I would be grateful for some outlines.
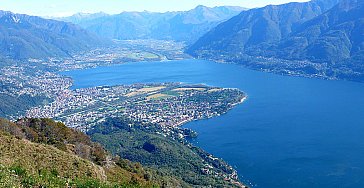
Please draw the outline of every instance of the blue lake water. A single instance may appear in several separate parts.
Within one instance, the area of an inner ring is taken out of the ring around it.
[[[332,81],[282,76],[249,70],[233,64],[220,64],[207,61],[191,60],[181,61],[127,63],[127,64],[83,70],[62,73],[72,77],[75,81],[74,88],[79,88],[102,85],[109,85],[160,82],[173,82],[202,83],[215,86],[238,88],[248,93],[248,100],[222,116],[189,123],[185,126],[199,132],[198,138],[191,141],[196,145],[217,156],[222,158],[237,169],[242,181],[251,183],[256,187],[270,187],[277,186],[286,188],[321,187],[364,187],[364,84],[344,81]]]

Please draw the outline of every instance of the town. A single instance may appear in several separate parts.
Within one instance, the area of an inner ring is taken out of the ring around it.
[[[77,128],[81,130],[86,130],[107,117],[115,117],[122,116],[143,124],[155,123],[165,127],[175,127],[194,120],[208,118],[222,114],[231,109],[234,105],[243,101],[246,97],[244,93],[236,89],[227,89],[212,87],[201,85],[187,85],[180,83],[163,83],[159,84],[141,84],[114,86],[113,87],[105,86],[72,90],[68,89],[59,92],[54,101],[48,105],[32,108],[26,112],[26,117],[53,118],[63,122],[69,126]]]
[[[149,61],[181,59],[186,58],[182,51],[184,44],[170,41],[144,40],[135,41],[118,41],[120,45],[109,48],[105,48],[74,55],[74,57],[67,59],[51,59],[47,60],[31,59],[20,64],[4,65],[1,68],[0,82],[3,88],[1,94],[17,97],[22,96],[43,97],[35,107],[13,114],[9,118],[14,120],[20,117],[42,117],[53,118],[63,122],[72,127],[76,127],[85,130],[106,117],[126,116],[134,121],[156,123],[166,127],[175,127],[193,120],[213,117],[224,113],[246,97],[244,93],[236,89],[225,89],[205,86],[201,85],[193,86],[184,85],[180,83],[139,84],[108,87],[104,86],[71,90],[74,80],[58,73],[63,71],[89,68],[136,61]]]

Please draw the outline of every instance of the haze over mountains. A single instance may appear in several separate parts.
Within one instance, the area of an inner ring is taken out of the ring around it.
[[[116,15],[109,15],[104,13],[88,14],[79,13],[67,18],[63,18],[59,21],[21,14],[16,14],[5,11],[0,11],[0,56],[12,59],[45,58],[50,57],[69,57],[73,53],[111,44],[111,41],[105,39],[159,39],[183,41],[191,43],[207,32],[216,25],[240,13],[245,8],[237,7],[217,7],[211,8],[199,6],[190,11],[180,12],[153,13],[151,12],[126,12]]]
[[[73,53],[78,51],[87,50],[99,46],[105,45],[109,43],[108,41],[88,32],[80,27],[73,24],[60,21],[45,19],[39,17],[20,14],[15,14],[10,12],[0,11],[0,56],[15,59],[40,58],[49,57],[68,57]]]
[[[79,25],[89,31],[91,31],[101,36],[104,36],[111,39],[118,39],[122,40],[129,39],[158,39],[184,41],[190,43],[194,41],[218,24],[238,14],[242,11],[247,9],[239,7],[224,6],[211,8],[203,6],[199,6],[194,9],[188,11],[174,12],[158,13],[143,11],[145,12],[125,12],[115,15],[108,15],[103,13],[89,14],[76,14],[70,17],[62,18],[58,18],[61,20],[71,22]]]

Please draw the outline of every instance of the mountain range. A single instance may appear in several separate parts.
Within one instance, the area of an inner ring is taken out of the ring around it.
[[[12,59],[44,58],[49,57],[69,57],[72,53],[90,49],[95,47],[109,44],[110,42],[89,32],[74,24],[42,18],[34,16],[30,16],[22,14],[15,14],[11,12],[0,11],[0,56]]]
[[[244,63],[250,57],[258,57],[282,59],[287,66],[293,65],[292,61],[306,61],[327,66],[323,72],[324,75],[331,73],[338,77],[350,77],[349,73],[356,78],[348,78],[353,80],[362,79],[364,71],[361,61],[364,56],[364,29],[364,2],[357,0],[311,0],[313,1],[302,3],[291,3],[280,5],[271,5],[261,8],[253,9],[245,11],[225,22],[220,24],[203,36],[195,43],[188,48],[187,52],[196,57],[219,59]],[[316,74],[317,70],[313,70],[309,69]],[[271,68],[276,68],[272,63]]]
[[[294,59],[308,59],[319,62],[334,62],[343,61],[349,59],[362,59],[364,56],[364,1],[356,0],[344,0],[328,11],[321,15],[303,24],[290,36],[276,45],[274,49],[278,52],[275,55],[279,57],[285,56]]]
[[[276,43],[289,36],[304,23],[322,14],[337,4],[340,0],[315,0],[307,3],[291,3],[280,5],[271,5],[261,8],[253,9],[243,12],[218,26],[199,39],[196,43],[191,46],[188,51],[191,53],[199,54],[206,50],[213,50],[230,52],[235,53],[249,53],[251,49],[262,48],[266,48],[271,44]]]
[[[364,68],[360,62],[363,57],[363,2],[356,0],[313,0],[305,3],[291,3],[280,5],[271,5],[264,7],[247,10],[243,8],[226,6],[212,8],[200,6],[188,11],[158,13],[148,12],[125,12],[115,15],[109,15],[105,13],[87,14],[79,13],[70,17],[58,18],[58,21],[20,14],[15,14],[10,12],[0,11],[0,58],[19,59],[57,57],[68,57],[77,52],[111,44],[111,39],[150,39],[173,40],[186,42],[190,47],[186,50],[191,56],[237,62],[248,62],[252,65],[251,57],[259,57],[280,59],[285,60],[285,64],[290,66],[290,61],[306,61],[327,66],[321,70],[314,70],[310,72],[326,75],[328,71],[349,74],[360,75],[364,73]],[[274,63],[270,65],[274,70]]]
[[[79,25],[83,28],[87,30],[108,38],[113,39],[125,40],[126,39],[156,39],[169,40],[184,41],[190,43],[194,42],[201,36],[220,23],[238,14],[246,8],[227,6],[215,7],[211,8],[199,5],[194,9],[187,11],[173,12],[157,13],[145,11],[143,12],[125,12],[115,15],[108,15],[104,13],[88,14],[76,14],[70,17],[58,18],[60,20],[74,23]]]

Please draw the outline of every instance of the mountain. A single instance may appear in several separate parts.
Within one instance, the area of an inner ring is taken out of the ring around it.
[[[318,62],[338,62],[347,60],[352,61],[358,61],[363,60],[364,56],[364,1],[358,0],[344,0],[327,12],[305,23],[296,30],[296,32],[278,44],[274,49],[274,55],[278,57],[285,57],[291,59],[307,59]]]
[[[97,36],[88,32],[80,27],[73,24],[60,21],[45,19],[39,17],[20,14],[16,14],[9,12],[0,11],[0,56],[16,59],[41,58],[54,57],[67,57],[76,52],[90,49],[91,48],[108,44],[107,40],[104,40]]]
[[[273,43],[276,43],[287,37],[305,22],[320,15],[337,4],[340,0],[315,0],[305,3],[291,3],[280,5],[270,5],[262,8],[258,8],[245,11],[225,22],[220,24],[203,36],[186,51],[189,53],[196,56],[202,56],[216,53],[239,54],[248,54],[253,51],[254,55],[256,50],[263,51]]]
[[[102,17],[109,16],[109,15],[103,12],[98,12],[100,13],[77,13],[71,16],[62,18],[53,17],[50,19],[57,19],[62,21],[69,22],[76,24],[90,20],[96,19]]]
[[[187,43],[191,43],[195,41],[204,34],[216,26],[223,21],[227,20],[232,17],[238,14],[242,11],[247,9],[239,7],[235,7],[227,6],[210,8],[201,5],[189,11],[179,12],[172,17],[168,18],[164,18],[164,20],[160,21],[153,26],[152,25],[151,38],[182,41],[186,41]]]
[[[234,7],[230,6],[209,8],[204,6],[199,6],[189,11],[176,12],[156,13],[144,11],[145,12],[125,12],[115,15],[107,15],[101,16],[100,14],[85,16],[87,17],[80,18],[79,14],[69,17],[59,19],[65,21],[70,21],[81,26],[82,27],[99,35],[107,37],[111,39],[118,39],[122,40],[127,39],[162,39],[192,42],[196,40],[209,30],[218,24],[236,15],[246,9],[239,7]]]
[[[112,15],[99,17],[94,19],[88,19],[80,20],[77,24],[89,31],[102,36],[106,37],[110,39],[134,39],[147,38],[150,34],[150,27],[155,24],[159,20],[169,16],[170,14],[173,15],[173,13],[165,13],[167,14],[144,12],[124,12],[117,15]],[[65,18],[66,20],[69,18]]]
[[[235,17],[219,25],[202,37],[195,43],[188,48],[186,52],[196,57],[240,63],[250,68],[283,74],[313,77],[321,77],[327,79],[341,79],[364,82],[364,64],[362,63],[364,56],[364,5],[364,1],[354,0],[315,0],[305,3],[292,3],[276,6],[268,6],[263,8],[246,11]]]

